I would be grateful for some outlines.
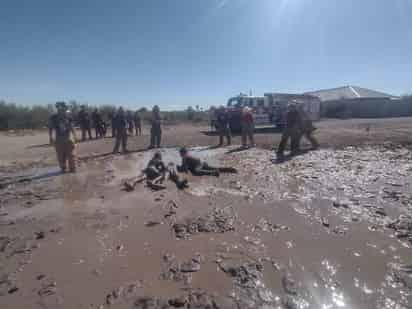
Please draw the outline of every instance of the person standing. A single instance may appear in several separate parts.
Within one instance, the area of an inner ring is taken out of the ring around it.
[[[217,114],[217,119],[216,119],[219,135],[219,146],[222,146],[224,137],[226,136],[227,141],[227,145],[231,145],[231,135],[229,123],[229,116],[227,112],[223,106],[221,106]]]
[[[78,118],[82,136],[82,141],[85,141],[86,139],[86,134],[87,132],[90,140],[92,139],[91,128],[90,117],[85,105],[82,105],[78,115]]]
[[[299,133],[300,135],[302,121],[301,120],[300,114],[295,103],[291,103],[288,107],[286,118],[286,127],[283,132],[279,146],[277,151],[277,155],[278,159],[283,159],[285,149],[289,140],[291,140],[291,155],[296,155],[299,150]]]
[[[310,119],[308,115],[303,108],[303,105],[299,105],[298,111],[300,114],[301,119],[302,123],[301,126],[301,130],[298,139],[298,147],[300,144],[300,140],[304,137],[310,142],[313,150],[319,148],[319,143],[315,137],[314,138],[313,133],[316,129],[313,124],[312,120]]]
[[[116,131],[114,122],[115,118],[115,116],[116,112],[114,111],[110,111],[109,115],[110,127],[112,131],[112,138],[116,137]]]
[[[213,105],[210,109],[209,114],[209,118],[210,130],[213,131],[216,129],[216,119],[217,111],[215,107]]]
[[[68,114],[68,110],[67,106],[65,102],[57,102],[56,105],[57,113],[51,116],[49,120],[49,136],[50,144],[54,144],[59,165],[63,174],[67,169],[67,164],[69,168],[69,171],[73,173],[76,172],[75,153],[76,135],[71,117]],[[53,139],[53,130],[56,136]]]
[[[100,130],[101,136],[102,138],[106,138],[107,130],[107,123],[102,119],[101,123],[100,124]]]
[[[255,143],[254,142],[254,121],[252,113],[252,111],[249,107],[245,106],[242,111],[242,145],[243,147],[247,147],[247,139],[249,139],[250,147],[254,147]]]
[[[109,113],[110,126],[111,125],[112,138],[115,138],[116,136],[115,120],[116,116],[116,112],[117,111],[113,110]]]
[[[151,126],[151,143],[149,148],[160,148],[161,142],[162,131],[161,128],[161,121],[160,110],[158,106],[154,106],[154,107],[152,111]]]
[[[102,123],[103,121],[101,116],[97,108],[93,111],[92,115],[92,119],[95,130],[96,138],[97,139],[101,137],[103,137],[102,127]]]
[[[129,110],[127,113],[127,118],[126,116],[127,120],[128,130],[129,135],[133,135],[134,131],[134,121],[132,111]]]
[[[119,108],[114,120],[114,124],[116,135],[115,145],[113,151],[114,155],[115,154],[119,152],[120,144],[122,145],[122,149],[123,153],[124,153],[128,152],[127,147],[127,121],[125,113],[122,107],[119,107]]]
[[[141,122],[141,118],[138,111],[136,111],[134,115],[134,123],[136,136],[138,136],[142,135],[142,130],[141,126],[142,126]]]

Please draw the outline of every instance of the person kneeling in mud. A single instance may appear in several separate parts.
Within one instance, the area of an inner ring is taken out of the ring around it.
[[[179,172],[186,172],[190,171],[193,175],[198,176],[214,176],[219,177],[221,173],[237,173],[237,170],[235,168],[221,167],[214,167],[205,162],[203,162],[198,158],[194,157],[189,154],[187,149],[184,147],[180,149],[180,154],[182,158],[182,165],[177,167]]]
[[[162,156],[160,152],[156,152],[153,157],[149,162],[147,166],[143,171],[143,172],[146,176],[147,183],[149,187],[154,188],[161,188],[160,184],[163,183],[166,178],[167,171],[168,171],[166,166],[163,161]]]
[[[148,186],[155,190],[161,190],[166,188],[162,183],[168,178],[176,184],[179,189],[183,189],[188,187],[187,180],[180,180],[177,174],[171,167],[167,167],[163,161],[162,156],[160,152],[156,152],[153,157],[149,162],[147,166],[143,171],[143,175],[140,177],[132,184],[125,182],[126,191],[133,191],[136,185],[146,180]]]

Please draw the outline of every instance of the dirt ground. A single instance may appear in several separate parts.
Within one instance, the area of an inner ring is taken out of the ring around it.
[[[280,133],[261,130],[256,136],[257,148],[239,150],[240,137],[235,137],[231,147],[216,148],[217,137],[206,133],[207,127],[187,125],[164,127],[162,154],[166,162],[179,163],[178,146],[189,146],[193,154],[213,165],[237,167],[238,174],[223,174],[218,177],[196,177],[184,174],[190,185],[188,189],[178,190],[172,182],[165,182],[166,190],[153,191],[142,183],[132,192],[122,191],[122,184],[138,175],[153,154],[154,150],[146,150],[149,140],[147,127],[142,137],[129,137],[129,154],[112,156],[113,138],[80,143],[77,150],[79,167],[77,174],[61,174],[56,165],[54,149],[48,145],[46,132],[9,133],[0,135],[0,292],[0,308],[86,308],[386,308],[412,308],[412,118],[372,120],[325,120],[318,123],[316,133],[321,145],[321,150],[306,152],[282,162],[275,162],[271,148],[279,143]]]

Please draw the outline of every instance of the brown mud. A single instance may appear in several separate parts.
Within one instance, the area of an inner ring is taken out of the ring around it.
[[[48,148],[41,148],[46,164],[31,165],[28,156],[25,165],[8,165],[8,170],[2,170],[0,196],[0,308],[320,308],[410,308],[412,303],[412,153],[408,147],[386,140],[382,143],[323,149],[305,153],[284,162],[275,162],[272,151],[259,148],[235,152],[236,146],[217,149],[194,146],[193,153],[212,164],[237,167],[239,175],[223,174],[219,177],[195,177],[187,175],[190,187],[182,192],[171,182],[165,183],[167,189],[155,192],[141,183],[130,194],[122,190],[122,183],[137,176],[154,151],[141,151],[119,156],[94,154],[90,152],[93,142],[80,145],[82,159],[77,174],[60,174],[52,164]],[[177,148],[161,149],[165,161],[179,162]],[[102,148],[111,146],[108,138],[99,142]]]

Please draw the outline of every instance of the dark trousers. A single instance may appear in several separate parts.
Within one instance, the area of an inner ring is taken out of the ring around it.
[[[302,132],[302,134],[300,134],[299,138],[298,147],[300,144],[300,140],[301,142],[302,137],[304,137],[310,142],[313,149],[317,149],[319,147],[319,143],[315,137],[313,135],[313,130]]]
[[[203,163],[195,168],[191,171],[193,175],[198,176],[215,176],[219,174],[219,169],[215,167],[210,166],[206,163]]]
[[[117,129],[116,132],[117,130],[115,145],[113,151],[115,153],[119,152],[120,144],[122,145],[122,151],[125,152],[127,151],[127,138],[128,138],[126,129]]]
[[[116,127],[114,122],[112,120],[111,125],[112,138],[116,137]]]
[[[102,129],[100,125],[96,125],[98,126],[95,126],[95,131],[96,139],[101,138],[99,137],[103,137]]]
[[[76,171],[76,164],[75,147],[75,143],[71,140],[67,138],[57,138],[55,144],[55,148],[59,165],[63,173],[64,172],[65,172],[67,168],[67,164],[68,162],[69,169],[72,173]]]
[[[106,134],[106,126],[103,124],[99,124],[101,125],[96,126],[95,131],[96,129],[96,138],[104,138]]]
[[[82,137],[82,141],[85,141],[86,139],[86,132],[88,135],[90,140],[92,139],[92,135],[90,126],[82,126],[81,129]]]
[[[157,129],[153,129],[152,127],[151,132],[151,142],[150,147],[153,148],[159,148],[161,144],[162,131]]]
[[[224,137],[226,137],[227,143],[229,145],[231,145],[231,135],[230,128],[227,126],[219,126],[219,145],[221,146],[223,145]]]
[[[195,169],[191,170],[191,173],[196,176],[218,176],[220,172],[221,173],[237,173],[237,169],[230,167],[218,167],[210,166],[210,165],[206,163],[202,163],[202,164],[196,167]]]
[[[297,128],[286,128],[283,132],[281,140],[277,151],[278,155],[283,155],[284,152],[288,142],[290,138],[291,141],[291,153],[294,154],[299,150],[299,146],[300,138],[299,140],[300,130]]]

